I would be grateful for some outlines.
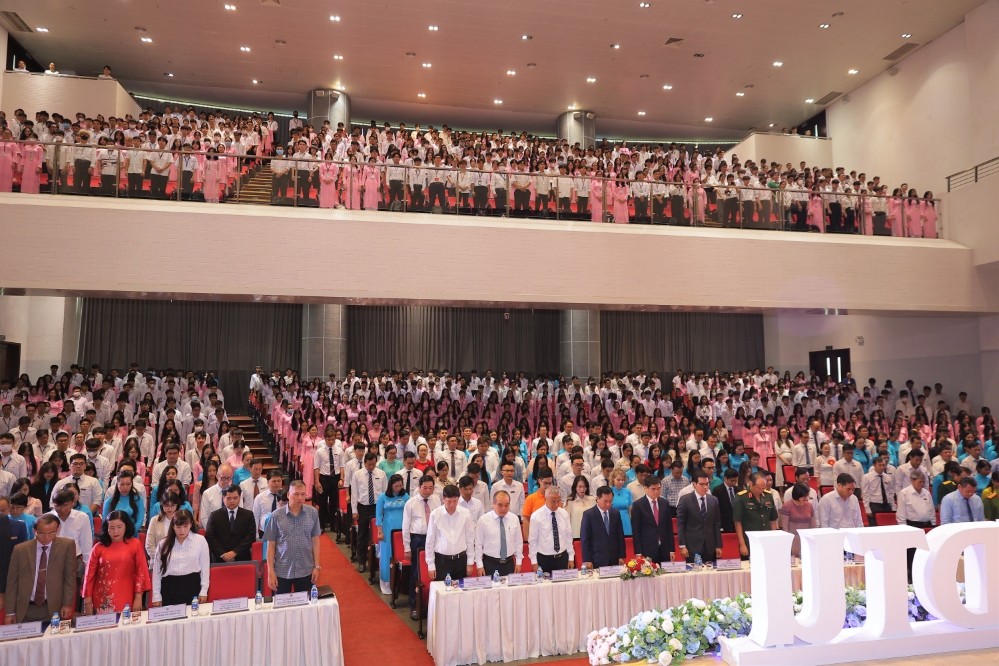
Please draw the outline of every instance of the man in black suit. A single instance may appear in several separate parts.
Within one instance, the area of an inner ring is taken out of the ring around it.
[[[240,506],[241,491],[238,485],[233,484],[224,490],[223,499],[223,506],[210,514],[206,527],[206,539],[209,546],[212,562],[251,561],[251,548],[256,536],[256,527],[253,513]]]
[[[712,490],[712,494],[717,498],[721,516],[721,530],[724,532],[735,532],[733,516],[733,510],[735,502],[735,494],[737,490],[739,474],[737,470],[730,468],[724,473],[724,483],[718,486]]]
[[[700,555],[703,561],[714,561],[722,557],[721,517],[719,500],[709,492],[710,482],[708,475],[700,470],[694,470],[692,482],[694,491],[681,496],[677,508],[677,534],[680,553],[688,563],[693,563],[695,555]]]
[[[609,486],[603,486],[596,491],[597,505],[585,511],[582,518],[580,534],[583,562],[590,568],[623,564],[626,553],[623,530],[623,524],[618,510],[612,508],[613,492]]]
[[[659,478],[651,474],[644,479],[646,496],[637,500],[632,506],[631,515],[634,549],[636,555],[642,555],[657,563],[674,560],[675,556],[671,514],[668,502],[661,496],[661,483]]]

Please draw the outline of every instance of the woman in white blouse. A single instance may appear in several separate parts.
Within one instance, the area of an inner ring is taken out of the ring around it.
[[[774,443],[774,450],[777,460],[775,475],[775,485],[779,487],[783,487],[792,484],[794,479],[785,480],[783,474],[783,465],[792,465],[792,456],[794,443],[790,436],[790,431],[786,426],[782,426],[779,430],[777,439]]]
[[[160,502],[160,511],[157,515],[150,519],[146,535],[145,547],[151,566],[156,558],[157,547],[168,535],[172,520],[179,508],[180,498],[176,492],[166,491]]]
[[[210,561],[208,544],[204,537],[191,531],[194,524],[193,514],[187,510],[179,510],[175,515],[166,536],[158,546],[153,561],[153,606],[189,604],[196,596],[201,604],[206,602],[209,584]]]

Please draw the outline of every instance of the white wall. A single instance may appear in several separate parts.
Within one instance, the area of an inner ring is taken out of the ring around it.
[[[75,362],[75,343],[67,346],[66,333],[73,330],[71,325],[67,330],[65,318],[67,300],[77,301],[61,297],[25,296],[0,296],[0,334],[6,335],[6,341],[19,343],[21,347],[21,357],[20,372],[29,374],[32,380],[48,372],[53,363],[66,367]],[[64,357],[64,348],[73,350],[73,357]]]
[[[956,400],[958,392],[966,390],[973,405],[981,406],[983,398],[983,374],[987,369],[987,360],[982,352],[982,331],[994,329],[999,322],[999,317],[920,317],[849,315],[780,314],[764,315],[765,353],[766,363],[782,371],[808,371],[809,351],[821,351],[828,347],[851,350],[852,375],[860,385],[866,385],[868,377],[876,377],[880,385],[889,378],[898,389],[910,378],[920,387],[940,382],[952,400]],[[998,408],[999,373],[994,366],[990,374],[989,404]],[[993,340],[993,356],[999,358],[999,340]],[[862,335],[863,345],[857,341]]]
[[[971,138],[970,155],[972,163],[977,164],[999,156],[999,40],[999,0],[990,0],[967,14],[965,24],[967,43],[967,57],[970,88]]]
[[[123,117],[127,112],[137,117],[141,111],[139,105],[134,102],[117,81],[64,76],[52,76],[6,72],[3,76],[3,96],[0,100],[0,107],[11,119],[14,109],[23,108],[32,120],[36,111],[45,110],[51,114],[58,112],[70,118],[80,111],[90,117],[100,114],[106,117]]]
[[[999,407],[999,316],[979,317],[979,329],[981,356],[981,369],[983,392],[983,404],[991,406],[994,414]]]
[[[833,163],[833,144],[832,140],[812,138],[802,136],[759,133],[754,133],[726,153],[726,159],[731,164],[732,154],[737,155],[742,163],[749,159],[759,162],[761,158],[783,165],[790,163],[797,169],[801,161],[805,161],[807,166],[833,167],[842,165]]]

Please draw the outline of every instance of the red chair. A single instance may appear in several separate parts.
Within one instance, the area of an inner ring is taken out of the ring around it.
[[[526,568],[521,571],[526,571],[530,567],[531,563],[529,551],[529,544],[526,540],[523,543],[523,566]]]
[[[250,598],[255,597],[258,568],[255,562],[235,562],[231,563],[214,564],[211,566],[210,583],[207,596],[209,602],[221,599],[240,597]]]
[[[369,577],[368,582],[373,585],[377,583],[378,577],[377,573],[378,569],[378,544],[380,543],[377,537],[377,533],[376,518],[372,518],[370,522],[370,536],[367,557],[369,572]]]
[[[865,527],[870,526],[868,515],[866,511],[863,506],[863,503],[861,503],[861,510],[862,522]]]
[[[818,478],[814,476],[809,476],[809,485],[812,490],[818,490],[819,488]]]
[[[255,541],[251,546],[251,556],[252,560],[262,564],[264,560],[263,559],[263,541]]]
[[[895,512],[882,512],[880,513],[874,514],[875,524],[877,526],[894,526],[898,524]]]
[[[349,523],[350,509],[347,497],[347,488],[341,488],[338,493],[339,501],[339,513],[336,517],[337,522],[336,526],[337,540],[339,543],[349,533],[347,527]]]
[[[391,532],[392,555],[391,560],[391,566],[392,578],[391,582],[392,594],[390,605],[392,608],[396,608],[396,603],[405,573],[412,576],[411,569],[411,561],[405,558],[405,554],[402,534],[402,530],[396,529]]]
[[[583,561],[582,548],[580,539],[573,539],[574,559],[574,563],[576,568],[580,567]]]
[[[790,486],[794,484],[795,477],[796,471],[796,467],[792,465],[782,465],[782,471],[785,485]]]
[[[678,543],[678,530],[677,519],[675,516],[671,518],[672,523],[672,527],[674,539],[674,544]]]
[[[822,485],[818,487],[819,496],[821,497],[828,493],[833,491],[833,486]]]
[[[426,639],[426,633],[423,627],[424,616],[429,602],[429,594],[431,581],[429,575],[429,570],[426,561],[424,549],[419,549],[413,555],[417,560],[419,564],[419,576],[417,584],[418,636],[421,640]]]
[[[633,541],[633,537],[627,536],[625,539],[626,560],[630,560],[633,559],[635,554]]]
[[[722,534],[722,559],[740,559],[740,553],[738,539],[737,535],[735,533],[727,532]]]
[[[768,456],[766,459],[766,467],[772,474],[776,474],[777,460],[776,456]]]
[[[94,533],[98,535],[101,531],[102,525],[102,519],[100,515],[93,515],[93,525]]]

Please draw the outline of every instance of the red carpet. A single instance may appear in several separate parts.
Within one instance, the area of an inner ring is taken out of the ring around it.
[[[345,666],[432,666],[433,662],[424,642],[417,637],[415,631],[399,618],[367,582],[367,574],[361,576],[328,536],[321,540],[321,570],[320,584],[330,585],[337,597],[340,607],[341,630]],[[404,596],[399,598],[402,605],[406,604]]]

